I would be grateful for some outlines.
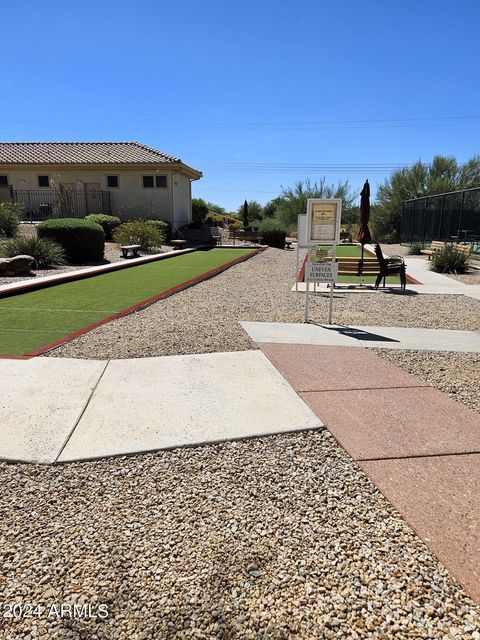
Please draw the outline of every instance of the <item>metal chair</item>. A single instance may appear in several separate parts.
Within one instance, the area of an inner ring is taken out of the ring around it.
[[[375,244],[375,251],[380,267],[380,272],[376,279],[375,286],[375,290],[377,290],[383,278],[383,285],[385,288],[385,281],[387,276],[400,274],[400,280],[403,291],[406,287],[406,267],[405,262],[402,256],[393,256],[386,258],[383,254],[382,250],[379,244]]]

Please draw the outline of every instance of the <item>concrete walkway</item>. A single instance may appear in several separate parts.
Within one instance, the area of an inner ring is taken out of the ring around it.
[[[259,346],[340,443],[445,565],[463,585],[473,598],[480,599],[480,415],[366,349],[341,346],[324,346],[264,343]]]
[[[2,361],[0,412],[0,460],[46,463],[72,461],[284,432],[322,427],[322,423],[260,351],[240,352],[109,361],[40,358]]]
[[[322,345],[373,348],[408,349],[423,350],[466,352],[480,352],[480,333],[471,331],[415,328],[366,326],[317,325],[313,324],[249,322],[241,322],[242,326],[254,341],[258,343],[297,344]]]

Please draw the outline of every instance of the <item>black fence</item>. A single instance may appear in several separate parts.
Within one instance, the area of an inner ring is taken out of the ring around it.
[[[11,189],[11,198],[13,202],[19,203],[23,206],[22,221],[38,221],[61,217],[76,217],[80,218],[92,213],[98,213],[111,214],[110,192],[106,191],[84,190],[47,189],[37,190],[21,190]]]
[[[428,244],[433,240],[470,244],[474,251],[480,252],[480,188],[445,193],[404,201],[402,213],[400,239],[401,244],[410,244],[415,243]]]

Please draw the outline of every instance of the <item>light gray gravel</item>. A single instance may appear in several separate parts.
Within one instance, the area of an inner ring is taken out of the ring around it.
[[[280,436],[56,467],[0,464],[0,515],[1,601],[45,605],[71,602],[109,605],[109,616],[105,621],[54,619],[1,620],[1,639],[163,639],[337,639],[442,638],[479,640],[480,608],[475,605],[326,431]]]
[[[239,324],[239,320],[278,322],[302,322],[304,315],[304,294],[291,291],[295,270],[295,251],[269,250],[233,267],[212,279],[158,302],[143,310],[102,326],[49,353],[49,356],[89,358],[121,358],[242,350],[256,348]],[[480,302],[463,296],[411,295],[376,293],[336,293],[333,322],[341,324],[381,325],[480,330]],[[328,315],[328,295],[311,296],[311,322],[326,323]]]

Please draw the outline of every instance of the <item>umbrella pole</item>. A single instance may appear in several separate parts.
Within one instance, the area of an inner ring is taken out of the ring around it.
[[[361,253],[360,270],[360,285],[358,286],[363,286],[363,271],[364,251],[364,244],[362,243],[361,245],[362,249]]]

